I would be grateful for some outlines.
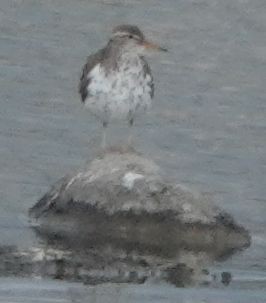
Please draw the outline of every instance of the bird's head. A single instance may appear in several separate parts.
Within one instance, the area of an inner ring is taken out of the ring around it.
[[[142,54],[146,51],[152,50],[167,51],[167,50],[152,42],[147,40],[146,39],[144,35],[138,27],[133,25],[119,25],[113,29],[112,35],[110,41],[120,46],[124,51],[136,54]]]

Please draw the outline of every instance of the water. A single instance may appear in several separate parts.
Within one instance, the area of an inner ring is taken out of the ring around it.
[[[45,303],[52,302],[68,303],[71,302],[79,303],[88,302],[102,302],[111,303],[115,302],[119,303],[124,302],[175,302],[188,303],[192,302],[209,303],[213,302],[229,303],[233,302],[236,303],[265,302],[266,291],[261,289],[251,292],[240,289],[230,289],[226,288],[216,289],[197,288],[191,289],[178,289],[168,285],[156,286],[146,285],[142,286],[128,285],[103,285],[92,287],[86,287],[73,283],[66,283],[50,281],[38,281],[40,280],[29,281],[24,279],[16,280],[7,280],[0,280],[0,302],[10,303],[35,302]],[[36,302],[36,297],[40,297],[37,301]]]
[[[265,178],[266,174],[266,105],[265,101],[266,55],[266,2],[262,0],[167,0],[163,1],[157,0],[41,0],[2,0],[0,8],[0,154],[0,211],[0,244],[5,245],[17,245],[23,248],[34,245],[37,241],[25,222],[28,208],[36,202],[58,178],[85,163],[92,153],[94,142],[99,140],[100,133],[98,123],[91,118],[81,105],[77,91],[78,80],[81,68],[87,55],[104,44],[112,26],[122,23],[135,23],[145,30],[146,35],[169,49],[169,54],[156,54],[150,59],[156,83],[156,95],[154,107],[147,121],[140,119],[135,128],[137,148],[153,158],[178,182],[212,196],[215,203],[233,214],[237,220],[251,231],[253,242],[251,248],[224,263],[214,264],[216,270],[231,270],[236,281],[226,288],[210,288],[177,290],[163,284],[158,286],[123,286],[130,294],[130,299],[122,296],[121,301],[167,302],[178,299],[182,302],[266,302],[265,288],[266,266],[265,250],[266,244],[265,228],[266,196]],[[25,294],[23,302],[32,302],[30,296],[37,294],[41,303],[57,298],[53,290],[58,285],[53,281],[40,281],[42,292],[31,279],[24,281],[2,278],[0,284],[5,286],[10,283],[19,301],[20,289]],[[111,131],[110,137],[114,138],[124,134],[123,129],[118,127]],[[58,291],[63,293],[70,286],[62,281]],[[106,299],[99,290],[96,297],[98,303]],[[45,296],[47,287],[53,295],[49,300]],[[5,291],[0,297],[3,302],[8,302]],[[245,283],[238,283],[238,277],[245,277]],[[111,301],[117,298],[113,295],[108,295]]]

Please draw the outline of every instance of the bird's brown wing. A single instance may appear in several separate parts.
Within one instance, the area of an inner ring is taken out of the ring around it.
[[[82,102],[86,102],[85,101],[88,96],[89,92],[89,86],[91,79],[89,78],[89,74],[92,69],[103,59],[104,55],[104,49],[102,49],[100,50],[94,54],[90,55],[87,59],[87,61],[83,68],[82,73],[80,78],[79,87],[79,92],[81,99]]]
[[[150,94],[151,98],[155,97],[154,96],[154,83],[152,74],[151,69],[149,65],[145,59],[144,57],[141,57],[143,63],[143,67],[145,78],[147,74],[148,75],[149,75],[151,79],[148,84],[149,85],[151,89]]]

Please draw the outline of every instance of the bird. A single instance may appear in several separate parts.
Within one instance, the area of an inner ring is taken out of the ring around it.
[[[89,111],[92,114],[100,121],[103,127],[102,143],[101,146],[104,149],[106,145],[106,129],[111,121],[116,120],[126,120],[131,130],[137,115],[146,112],[151,106],[154,95],[154,82],[150,67],[144,56],[145,52],[152,50],[166,51],[168,50],[146,39],[142,31],[135,25],[123,24],[115,27],[106,46],[89,56],[82,70],[79,85],[79,93],[82,102]],[[131,134],[128,141],[131,143]]]

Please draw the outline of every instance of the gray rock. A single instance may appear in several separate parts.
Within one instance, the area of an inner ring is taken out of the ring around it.
[[[143,157],[135,152],[109,151],[93,160],[88,166],[62,179],[38,202],[30,210],[30,217],[37,220],[38,228],[41,233],[58,234],[63,237],[75,239],[75,246],[79,238],[79,244],[88,242],[93,243],[107,243],[114,245],[120,249],[132,247],[133,251],[147,252],[158,255],[175,257],[181,249],[206,252],[216,258],[230,254],[234,251],[250,245],[250,237],[248,232],[242,227],[236,224],[231,216],[214,205],[204,197],[194,193],[161,177],[159,167],[151,160]]]

